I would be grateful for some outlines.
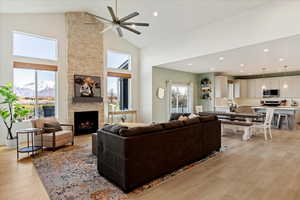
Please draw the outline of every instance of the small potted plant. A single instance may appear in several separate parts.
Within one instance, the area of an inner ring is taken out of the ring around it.
[[[16,122],[20,122],[24,119],[23,118],[27,116],[29,112],[29,110],[24,108],[23,106],[17,103],[18,99],[17,95],[13,92],[13,88],[11,83],[8,83],[3,86],[0,86],[0,119],[1,117],[4,124],[7,129],[7,146],[10,148],[16,147],[16,136],[13,135],[12,130],[13,126]]]

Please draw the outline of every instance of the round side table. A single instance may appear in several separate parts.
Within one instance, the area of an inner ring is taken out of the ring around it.
[[[17,131],[16,130],[17,140],[17,160],[19,160],[19,153],[28,153],[28,156],[31,151],[31,155],[34,156],[34,153],[37,151],[42,150],[43,152],[43,134],[41,133],[41,144],[40,146],[36,146],[34,143],[34,136],[42,130],[38,128],[28,128],[26,129],[21,129]],[[27,136],[27,147],[25,147],[19,148],[19,135],[22,134],[26,134]],[[30,142],[30,134],[31,136],[31,145]]]

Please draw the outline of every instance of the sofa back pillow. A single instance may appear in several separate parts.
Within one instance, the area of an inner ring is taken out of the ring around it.
[[[184,125],[187,125],[185,126],[190,125],[200,123],[200,117],[197,117],[183,121],[184,123]]]
[[[119,131],[119,135],[123,136],[124,137],[134,136],[143,134],[148,133],[156,132],[161,131],[164,129],[162,125],[160,124],[156,124],[152,125],[143,127],[135,127],[127,129],[122,129]]]
[[[173,121],[166,123],[164,123],[160,124],[164,127],[162,128],[169,129],[178,128],[184,126],[184,122],[182,121],[176,120],[178,121]]]
[[[50,121],[52,122],[48,122],[44,123],[44,129],[46,133],[48,133],[60,131],[62,130],[62,127],[61,127],[59,122],[57,121]]]
[[[202,122],[213,121],[218,119],[216,115],[211,115],[203,116],[203,115],[199,117],[200,121]]]

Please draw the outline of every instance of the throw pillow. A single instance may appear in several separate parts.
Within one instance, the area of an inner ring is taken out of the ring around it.
[[[116,134],[118,135],[121,129],[128,129],[128,127],[114,124],[115,125],[105,125],[103,129],[104,130],[111,133]]]
[[[189,119],[193,119],[194,118],[199,117],[199,116],[193,113],[191,113],[188,117]]]
[[[184,121],[190,119],[188,117],[184,116],[181,115],[178,119],[180,121]]]
[[[53,122],[48,122],[44,123],[44,129],[46,133],[48,133],[60,131],[62,130],[62,127],[61,127],[59,122],[55,121],[51,121]]]

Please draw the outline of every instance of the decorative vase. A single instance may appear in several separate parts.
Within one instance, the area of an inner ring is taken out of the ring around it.
[[[15,138],[13,139],[8,139],[6,140],[6,144],[7,148],[11,148],[10,149],[18,147],[17,146],[17,139]]]

